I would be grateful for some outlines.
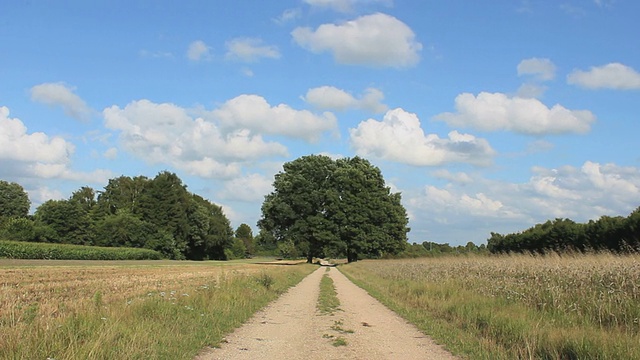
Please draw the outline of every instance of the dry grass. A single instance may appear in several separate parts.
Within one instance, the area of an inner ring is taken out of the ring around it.
[[[427,331],[437,334],[451,348],[476,358],[533,358],[556,359],[597,358],[640,358],[640,280],[640,255],[618,256],[607,254],[553,256],[533,256],[519,255],[488,257],[467,257],[403,260],[369,261],[343,266],[341,270]]]
[[[315,268],[306,266],[268,267],[255,264],[238,264],[234,266],[204,265],[189,263],[183,265],[103,266],[80,266],[72,262],[72,266],[0,267],[0,358],[54,357],[58,359],[86,358],[90,354],[101,354],[99,358],[136,358],[144,355],[134,348],[130,354],[126,348],[151,343],[161,348],[164,341],[174,341],[161,336],[176,337],[175,331],[189,331],[181,328],[168,329],[165,336],[152,328],[138,329],[153,334],[145,334],[135,330],[142,322],[158,320],[148,326],[162,328],[180,326],[193,327],[195,332],[210,332],[221,336],[220,332],[231,330],[258,309]],[[192,352],[207,345],[215,345],[216,337],[203,336],[205,343],[190,345]],[[152,358],[177,358],[174,354],[145,349]],[[123,337],[127,339],[118,350],[110,352],[109,347],[114,347]],[[206,326],[216,327],[218,323],[222,324],[220,329],[197,327]],[[222,315],[231,319],[219,319]],[[188,353],[181,356],[188,358]]]

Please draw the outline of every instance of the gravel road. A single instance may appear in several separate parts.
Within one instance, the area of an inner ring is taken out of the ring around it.
[[[322,267],[311,274],[277,300],[258,313],[244,325],[228,336],[220,349],[209,349],[198,356],[195,360],[227,359],[231,360],[286,359],[365,359],[369,360],[386,359],[457,359],[435,343],[429,338],[354,284],[335,268],[326,268]],[[318,313],[316,308],[320,281],[325,272],[333,279],[340,302],[340,309],[332,315],[325,315]],[[333,346],[337,339],[343,340],[347,344],[340,346]]]

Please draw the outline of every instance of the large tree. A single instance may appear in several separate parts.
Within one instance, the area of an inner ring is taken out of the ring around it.
[[[0,179],[0,218],[4,217],[8,218],[11,217],[27,217],[30,207],[30,201],[27,194],[21,185],[15,183],[11,183]]]
[[[310,262],[313,257],[328,256],[346,256],[350,262],[362,257],[379,257],[385,254],[394,254],[403,250],[406,245],[408,229],[406,211],[401,203],[400,193],[391,193],[385,182],[379,169],[366,160],[359,157],[334,160],[326,156],[310,154],[283,165],[284,171],[275,175],[274,191],[266,196],[262,208],[262,217],[259,223],[260,228],[272,234],[278,242],[292,241],[299,252],[305,255]]]

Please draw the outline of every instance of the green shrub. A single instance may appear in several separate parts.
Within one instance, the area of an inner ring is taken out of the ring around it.
[[[156,260],[162,258],[161,254],[155,250],[132,248],[114,248],[87,246],[63,244],[33,243],[28,242],[8,241],[1,240],[0,243],[0,258],[25,259],[42,259],[65,260]]]

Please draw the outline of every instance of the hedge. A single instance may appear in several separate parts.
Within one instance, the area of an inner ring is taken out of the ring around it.
[[[162,255],[158,252],[153,250],[136,248],[106,247],[87,246],[64,244],[38,243],[14,241],[0,240],[0,258],[21,259],[41,259],[64,260],[157,260],[162,259]]]

